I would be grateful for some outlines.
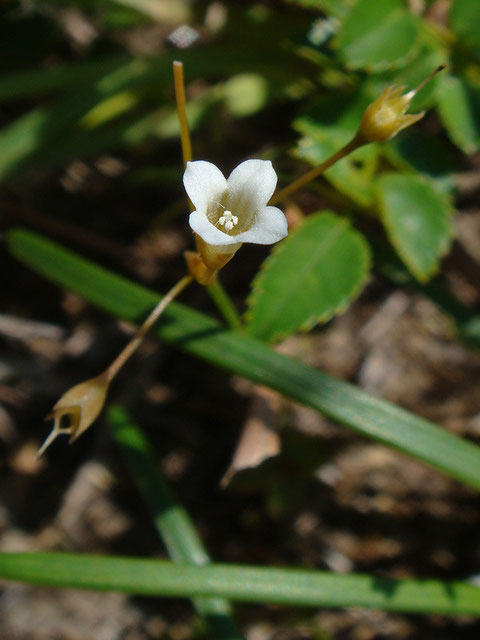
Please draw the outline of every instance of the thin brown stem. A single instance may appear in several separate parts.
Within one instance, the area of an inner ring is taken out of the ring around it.
[[[185,168],[187,163],[192,160],[192,150],[189,127],[186,112],[186,103],[184,79],[183,63],[179,61],[174,61],[173,64],[174,84],[177,107],[177,112],[180,125],[180,131],[181,143],[184,166]]]
[[[145,336],[161,315],[173,299],[177,297],[193,280],[192,276],[188,275],[182,278],[177,284],[173,286],[152,311],[142,325],[137,331],[132,339],[109,366],[105,372],[109,384],[112,380],[139,346]]]
[[[356,135],[350,142],[331,156],[325,161],[312,169],[286,187],[275,193],[268,204],[273,205],[283,200],[299,189],[303,187],[316,178],[338,161],[342,159],[364,144]]]

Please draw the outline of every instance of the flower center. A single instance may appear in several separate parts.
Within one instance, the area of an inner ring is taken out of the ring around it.
[[[222,216],[218,220],[217,224],[224,227],[226,231],[231,231],[238,223],[238,217],[232,214],[232,212],[228,210],[225,210]]]

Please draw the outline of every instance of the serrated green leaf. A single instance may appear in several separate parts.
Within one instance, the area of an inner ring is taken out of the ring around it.
[[[401,0],[358,0],[346,19],[340,32],[337,44],[340,53],[347,66],[353,69],[363,69],[378,71],[400,66],[415,56],[418,31],[418,24],[414,15],[407,11]]]
[[[464,78],[449,76],[438,77],[437,100],[438,112],[450,138],[467,154],[473,154],[479,149],[480,143],[480,90],[470,87]]]
[[[369,248],[363,236],[352,228],[346,219],[328,211],[310,216],[302,226],[274,249],[254,281],[251,294],[248,300],[249,310],[247,315],[249,331],[256,337],[269,341],[285,337],[299,330],[308,330],[319,322],[328,320],[336,313],[344,309],[348,303],[360,290],[367,277],[370,264]]]
[[[461,41],[468,46],[476,48],[480,48],[480,4],[478,0],[454,0],[450,12],[450,25]]]
[[[445,254],[451,243],[453,232],[450,208],[445,197],[439,194],[427,180],[419,176],[410,175],[388,174],[378,179],[378,185],[381,215],[388,237],[404,262],[411,272],[420,282],[424,282],[437,271],[441,257]]]

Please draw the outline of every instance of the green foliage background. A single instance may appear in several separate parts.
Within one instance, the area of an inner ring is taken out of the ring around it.
[[[361,148],[293,198],[301,214],[291,216],[292,203],[284,203],[293,229],[257,270],[257,256],[246,253],[241,295],[245,301],[245,330],[236,333],[196,311],[173,304],[156,335],[201,359],[279,391],[369,437],[400,450],[473,487],[480,487],[480,449],[420,418],[284,356],[266,345],[330,320],[360,294],[374,270],[387,276],[396,286],[416,288],[450,315],[459,339],[477,349],[480,344],[480,319],[450,292],[441,274],[441,261],[452,245],[457,173],[480,148],[480,7],[477,0],[454,0],[443,20],[436,20],[431,1],[415,14],[403,0],[295,0],[273,3],[192,3],[180,0],[60,1],[25,4],[3,2],[0,35],[5,54],[0,57],[0,183],[9,220],[21,201],[40,191],[49,215],[33,219],[33,225],[77,244],[94,232],[117,242],[115,221],[141,193],[149,203],[150,214],[130,220],[132,234],[187,219],[171,68],[174,58],[184,61],[195,157],[213,161],[227,172],[250,156],[273,159],[281,186],[325,159],[354,136],[365,107],[392,83],[411,89],[441,63],[448,68],[417,94],[410,111],[428,110],[423,121],[386,144]],[[360,606],[402,611],[478,614],[480,610],[480,590],[463,582],[378,579],[374,576],[341,576],[286,571],[211,565],[205,572],[185,568],[183,573],[168,563],[90,558],[88,568],[76,556],[0,556],[0,576],[58,586],[125,590],[129,592],[191,597],[216,637],[240,637],[225,598],[306,606]],[[12,255],[42,275],[78,293],[116,317],[138,322],[157,300],[154,294],[70,253],[29,231],[8,231],[6,246]],[[204,565],[210,561],[191,522],[157,473],[151,448],[129,415],[117,407],[108,418],[173,560]],[[107,197],[51,188],[62,176],[85,166],[105,167],[109,182]],[[194,40],[184,48],[178,48],[178,37]],[[181,24],[193,25],[189,30],[175,31]]]

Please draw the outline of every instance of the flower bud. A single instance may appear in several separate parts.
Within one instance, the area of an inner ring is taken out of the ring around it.
[[[401,130],[413,124],[422,118],[425,112],[421,112],[417,114],[405,114],[406,111],[413,97],[412,92],[402,95],[405,87],[401,86],[397,87],[389,86],[373,103],[368,106],[362,118],[359,130],[359,135],[363,143],[376,142],[381,142],[390,140]]]
[[[102,410],[106,397],[109,385],[109,381],[106,371],[98,376],[78,384],[70,389],[59,399],[46,419],[54,419],[53,429],[36,455],[40,457],[59,434],[70,434],[70,443],[77,439],[95,420]],[[62,427],[61,423],[64,416],[68,417],[70,424],[66,427]]]
[[[425,112],[421,112],[417,114],[405,114],[413,98],[424,85],[435,75],[446,66],[442,65],[436,69],[415,89],[403,94],[405,86],[390,86],[372,103],[368,106],[362,118],[357,137],[363,145],[372,142],[381,142],[391,140],[398,132],[415,123],[424,116]]]

